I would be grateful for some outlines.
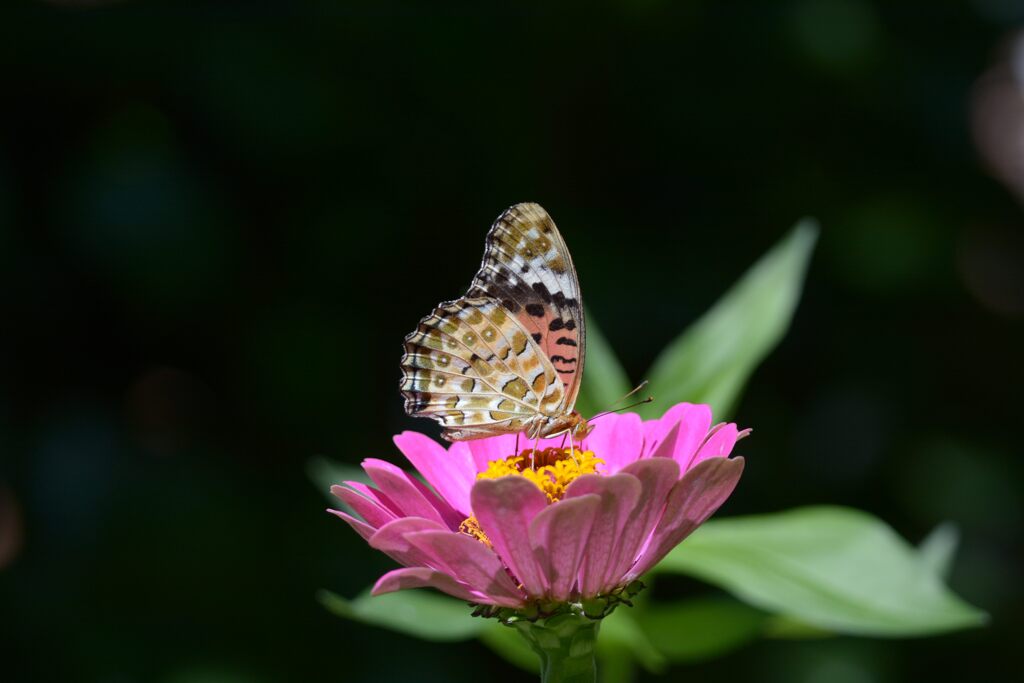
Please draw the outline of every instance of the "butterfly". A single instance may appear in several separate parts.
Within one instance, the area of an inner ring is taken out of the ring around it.
[[[577,275],[564,240],[548,213],[537,203],[517,203],[498,216],[487,235],[482,263],[464,297],[439,304],[404,340],[401,387],[408,415],[435,418],[443,427],[442,437],[450,441],[468,440],[524,431],[531,440],[568,433],[581,438],[591,431],[588,423],[574,408],[584,367],[585,323]]]

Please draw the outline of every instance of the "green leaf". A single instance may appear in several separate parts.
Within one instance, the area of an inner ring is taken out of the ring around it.
[[[699,661],[721,656],[760,637],[768,618],[765,613],[743,603],[727,598],[698,598],[674,603],[650,603],[636,614],[636,618],[654,648],[672,663]]]
[[[789,616],[776,614],[768,616],[766,620],[763,635],[767,638],[790,640],[822,639],[838,635],[833,631],[810,625]]]
[[[710,521],[664,559],[655,570],[689,574],[718,586],[756,607],[825,629],[842,633],[881,636],[909,636],[944,632],[983,624],[988,616],[959,599],[946,587],[931,565],[881,520],[863,512],[841,507],[809,507],[774,514]]]
[[[707,312],[671,343],[656,360],[649,374],[650,392],[657,401],[640,407],[639,412],[646,418],[656,417],[673,404],[684,401],[711,404],[715,416],[724,419],[731,413],[749,376],[785,335],[800,297],[804,277],[818,232],[817,224],[812,219],[804,219],[779,243],[766,254]]]
[[[599,655],[606,659],[610,657],[620,657],[627,654],[636,659],[647,670],[653,672],[662,671],[666,664],[665,658],[652,643],[638,623],[632,610],[621,606],[602,620],[597,650]]]
[[[330,486],[353,480],[368,484],[372,483],[369,478],[361,468],[337,462],[322,456],[315,456],[307,461],[307,475],[332,504],[342,507],[351,512],[345,504],[330,493]]]
[[[515,630],[492,619],[474,618],[467,604],[459,600],[426,590],[408,590],[371,597],[369,589],[350,601],[330,591],[322,590],[317,593],[318,600],[333,614],[346,619],[383,628],[425,640],[437,642],[465,641],[477,637],[486,646],[510,663],[532,673],[538,671],[538,659],[522,637]]]
[[[351,601],[329,591],[322,590],[317,593],[318,600],[335,615],[363,623],[381,627],[429,641],[446,642],[468,640],[478,635],[489,624],[486,620],[471,617],[471,608],[464,602],[425,590],[406,590],[372,597],[367,590]]]
[[[576,404],[576,409],[585,416],[591,416],[600,411],[608,409],[631,389],[628,377],[594,319],[588,310],[585,314],[587,322],[586,333],[586,352],[584,374]]]
[[[932,570],[937,575],[948,579],[959,542],[959,532],[956,526],[948,521],[937,526],[918,546],[918,550],[923,560]]]

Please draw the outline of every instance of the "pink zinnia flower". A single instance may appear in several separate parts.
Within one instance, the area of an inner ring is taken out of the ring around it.
[[[593,431],[574,452],[562,446],[562,437],[541,441],[538,450],[517,452],[515,435],[454,443],[447,449],[424,435],[406,431],[393,440],[429,486],[389,462],[367,458],[362,464],[376,488],[352,480],[331,490],[363,519],[331,509],[374,547],[405,566],[387,573],[375,583],[374,595],[408,588],[431,587],[473,603],[518,609],[531,605],[577,602],[615,595],[654,565],[719,508],[732,492],[743,470],[743,458],[728,458],[741,433],[732,422],[711,428],[711,410],[707,405],[677,404],[657,420],[642,421],[637,414],[607,415],[595,422]],[[535,444],[522,438],[519,443],[527,450]]]

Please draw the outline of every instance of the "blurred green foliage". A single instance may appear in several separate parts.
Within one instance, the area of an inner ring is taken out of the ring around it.
[[[748,377],[785,334],[800,297],[803,280],[817,234],[817,226],[809,219],[798,225],[788,237],[767,254],[705,314],[659,354],[650,372],[650,392],[659,402],[642,405],[639,411],[648,419],[656,417],[667,407],[683,401],[708,404],[719,422],[730,417]]]
[[[1021,326],[1024,214],[1012,191],[988,176],[973,145],[972,99],[983,74],[1008,80],[1004,42],[1024,21],[1019,1],[889,3],[855,0],[715,3],[699,0],[481,6],[477,3],[275,1],[225,2],[13,0],[0,9],[0,373],[0,549],[0,639],[0,678],[6,681],[272,682],[332,678],[354,681],[529,681],[475,641],[440,645],[335,618],[315,599],[319,588],[353,596],[392,565],[327,513],[304,470],[316,453],[352,466],[366,456],[396,458],[390,434],[430,426],[404,417],[397,388],[401,339],[435,302],[462,294],[479,261],[487,224],[513,201],[538,200],[554,215],[572,251],[588,306],[629,377],[641,378],[665,345],[703,313],[801,215],[814,215],[823,227],[790,334],[758,369],[731,415],[756,435],[741,443],[748,469],[721,518],[829,502],[868,510],[905,538],[920,539],[942,520],[954,521],[963,538],[947,580],[956,593],[992,614],[990,627],[920,641],[846,637],[747,641],[741,655],[667,664],[664,676],[712,681],[886,681],[946,677],[994,678],[1017,666],[1024,600],[1020,584],[1024,478],[1018,442]],[[704,584],[676,575],[659,577],[649,606],[683,604],[708,592]]]

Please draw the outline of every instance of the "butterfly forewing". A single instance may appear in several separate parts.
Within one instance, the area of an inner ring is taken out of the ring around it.
[[[552,364],[566,388],[563,408],[568,412],[573,408],[583,370],[585,342],[585,324],[577,275],[567,248],[552,219],[542,207],[533,202],[513,205],[497,219],[488,234],[483,262],[468,292],[469,297],[488,296],[497,300],[514,315]]]
[[[450,440],[470,439],[520,431],[547,418],[572,413],[582,371],[585,329],[576,274],[564,243],[552,220],[538,204],[517,204],[501,215],[489,231],[482,265],[465,297],[439,305],[406,339],[401,388],[407,414],[435,418],[445,428],[443,436]]]

